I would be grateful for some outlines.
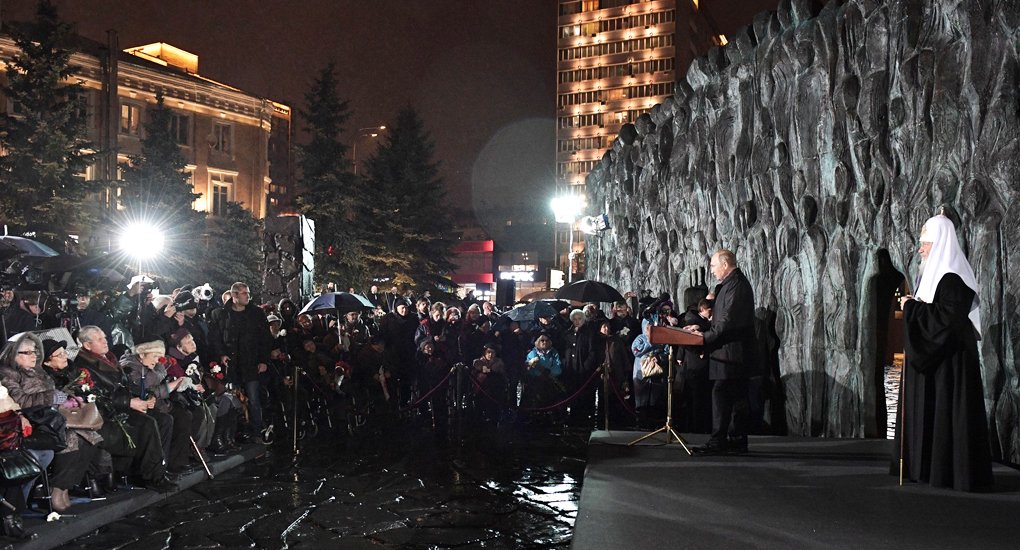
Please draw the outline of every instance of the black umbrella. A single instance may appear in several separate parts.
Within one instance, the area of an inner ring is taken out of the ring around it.
[[[566,300],[554,299],[543,299],[541,300],[537,300],[537,302],[543,302],[549,304],[557,313],[573,305]]]
[[[549,303],[542,301],[539,301],[515,308],[508,312],[506,316],[509,320],[521,322],[526,321],[534,321],[541,317],[551,318],[556,316],[557,312]]]
[[[14,236],[0,236],[0,248],[5,255],[12,254],[10,255],[24,254],[31,257],[41,257],[46,258],[59,256],[59,253],[48,246],[38,241],[22,237]]]
[[[362,295],[345,292],[333,292],[331,293],[325,293],[317,297],[303,307],[300,313],[331,312],[335,312],[338,314],[374,309],[375,305]]]
[[[561,287],[555,296],[561,299],[595,303],[623,301],[623,296],[614,288],[604,283],[588,280],[580,280]]]

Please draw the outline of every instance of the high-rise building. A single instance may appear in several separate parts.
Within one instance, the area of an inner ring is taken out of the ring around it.
[[[556,195],[574,194],[584,196],[586,176],[600,160],[624,124],[633,122],[643,113],[673,94],[675,82],[683,76],[693,59],[705,53],[712,46],[725,44],[725,38],[714,31],[714,25],[699,9],[699,0],[559,0],[557,55],[557,108]],[[584,273],[583,238],[576,234],[572,240],[566,225],[557,224],[555,232],[556,264],[564,268],[570,265],[574,273]],[[567,260],[572,246],[574,261]]]

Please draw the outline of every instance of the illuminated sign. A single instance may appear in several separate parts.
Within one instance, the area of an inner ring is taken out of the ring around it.
[[[510,280],[522,282],[534,282],[535,278],[536,272],[532,271],[528,272],[520,271],[501,271],[498,277],[502,280]]]
[[[550,283],[549,285],[550,289],[557,289],[563,286],[565,282],[564,279],[565,275],[565,271],[554,269],[550,269]]]
[[[538,270],[538,264],[514,264],[512,265],[500,265],[499,268],[500,271],[516,272],[530,272],[528,271],[537,272]]]

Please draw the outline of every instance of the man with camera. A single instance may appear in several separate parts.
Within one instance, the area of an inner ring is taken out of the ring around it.
[[[6,341],[9,337],[22,332],[38,330],[40,326],[39,316],[41,311],[41,293],[34,291],[16,291],[13,301],[3,316],[4,341]]]
[[[97,308],[93,303],[90,293],[85,290],[80,290],[74,294],[74,307],[71,311],[71,325],[69,328],[74,336],[82,327],[92,325],[97,326],[103,330],[104,334],[108,334],[112,331],[113,325],[113,321],[111,317]]]
[[[111,304],[110,311],[114,327],[110,334],[110,338],[114,344],[122,344],[129,347],[133,346],[135,339],[135,334],[139,332],[141,327],[139,312],[142,302],[151,300],[151,293],[154,281],[142,274],[132,277],[127,286],[127,291],[119,295]]]

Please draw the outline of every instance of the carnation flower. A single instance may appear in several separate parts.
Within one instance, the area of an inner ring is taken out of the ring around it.
[[[212,367],[211,368],[211,372],[214,374],[220,373],[222,371],[221,367],[217,364],[214,363]]]

